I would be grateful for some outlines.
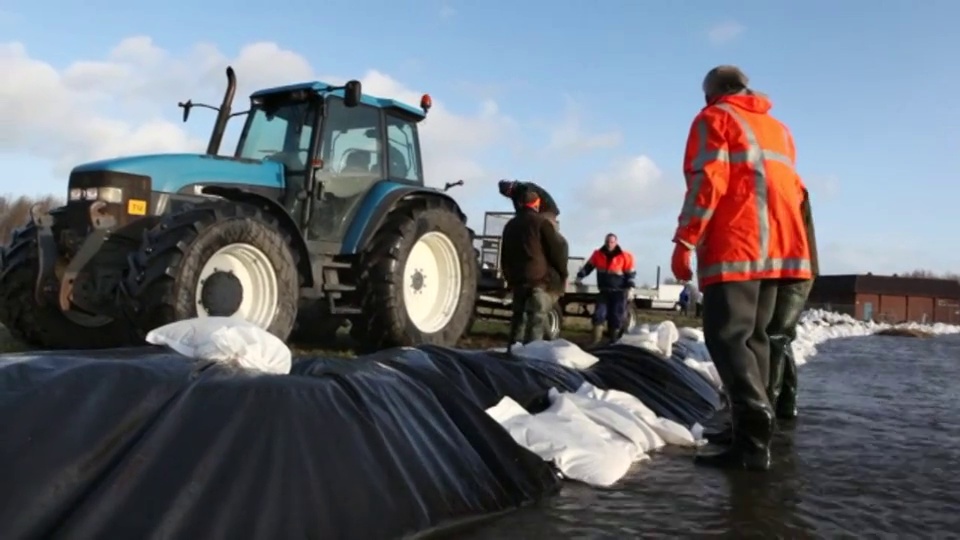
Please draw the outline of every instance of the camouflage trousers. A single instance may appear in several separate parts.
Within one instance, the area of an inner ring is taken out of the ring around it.
[[[783,282],[778,286],[776,305],[772,319],[767,331],[770,341],[770,373],[767,391],[768,399],[779,417],[791,417],[795,415],[798,386],[798,376],[793,349],[793,342],[796,338],[798,322],[813,284],[813,280]]]
[[[551,294],[544,288],[537,287],[535,288],[522,288],[513,290],[512,307],[512,314],[510,332],[510,345],[520,342],[524,344],[544,339],[547,330],[548,314],[552,308],[555,301],[555,295]]]

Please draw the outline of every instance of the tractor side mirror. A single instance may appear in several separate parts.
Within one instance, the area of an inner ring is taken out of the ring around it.
[[[344,87],[344,100],[346,107],[352,108],[358,106],[360,102],[362,94],[361,82],[356,80],[351,80],[346,83]]]
[[[188,100],[187,102],[179,102],[177,105],[183,109],[182,119],[185,124],[189,117],[191,110],[193,106],[192,100]]]

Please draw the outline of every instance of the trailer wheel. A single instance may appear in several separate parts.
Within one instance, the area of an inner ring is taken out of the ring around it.
[[[424,344],[453,346],[467,330],[473,316],[477,292],[477,264],[468,230],[455,211],[444,205],[428,200],[402,201],[387,217],[386,221],[376,234],[360,263],[360,286],[363,315],[354,321],[352,334],[364,350],[373,350],[396,346],[413,346]]]
[[[624,333],[629,333],[635,329],[638,324],[639,319],[639,315],[637,309],[634,305],[631,304],[627,306],[626,319],[624,325]]]
[[[140,249],[132,259],[127,281],[127,291],[131,298],[141,333],[178,320],[210,316],[235,316],[250,321],[286,341],[292,331],[297,316],[300,284],[295,253],[286,234],[272,216],[249,204],[218,201],[197,206],[167,217],[147,233]]]
[[[544,336],[545,340],[550,341],[559,339],[562,332],[564,313],[561,305],[558,301],[547,314],[547,320],[546,331]]]
[[[125,319],[76,314],[66,314],[53,304],[37,305],[34,294],[39,267],[39,256],[37,244],[37,228],[31,223],[15,232],[9,246],[0,250],[0,323],[7,328],[14,338],[28,346],[44,349],[91,349],[121,347],[136,342],[136,336],[131,324]]]

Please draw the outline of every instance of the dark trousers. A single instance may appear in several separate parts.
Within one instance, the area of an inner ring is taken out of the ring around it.
[[[593,326],[599,326],[606,323],[608,333],[612,336],[619,333],[623,328],[625,322],[627,310],[627,296],[625,290],[615,289],[605,289],[600,291],[596,302],[592,320]]]
[[[543,288],[537,287],[535,288],[518,288],[513,291],[512,304],[512,313],[510,333],[511,345],[518,342],[525,344],[535,341],[543,340],[546,330],[548,314],[555,301],[555,297]]]
[[[756,280],[752,281],[717,283],[703,289],[703,327],[706,345],[723,383],[731,405],[735,439],[745,436],[755,440],[755,444],[766,445],[772,435],[773,415],[767,395],[767,385],[770,374],[770,343],[767,332],[776,304],[778,280]]]
[[[779,417],[790,418],[796,414],[796,403],[798,388],[798,374],[792,344],[796,338],[798,322],[813,284],[813,280],[804,280],[800,281],[784,281],[779,285],[773,317],[767,331],[770,341],[771,354],[770,359],[770,375],[767,392],[769,401]]]

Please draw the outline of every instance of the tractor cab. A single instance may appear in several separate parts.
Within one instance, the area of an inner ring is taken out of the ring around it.
[[[282,202],[290,214],[299,221],[307,241],[338,243],[344,238],[354,215],[366,196],[377,183],[389,181],[416,186],[424,184],[417,125],[429,107],[429,97],[425,95],[422,111],[392,100],[362,95],[359,82],[354,81],[341,88],[318,82],[306,83],[256,92],[251,97],[251,106],[235,152],[235,158],[276,162],[283,166],[286,187]]]

